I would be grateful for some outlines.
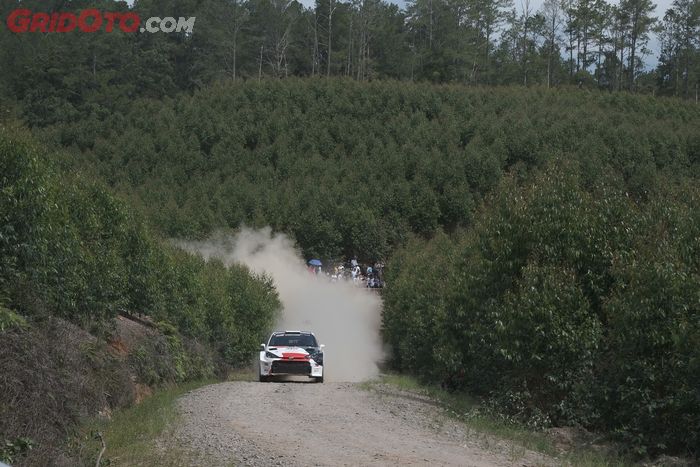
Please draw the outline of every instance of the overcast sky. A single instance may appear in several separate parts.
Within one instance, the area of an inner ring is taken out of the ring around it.
[[[671,5],[672,0],[658,0],[657,2],[656,15],[661,19],[666,10]],[[531,0],[530,3],[531,7],[535,10],[539,9],[544,2],[544,0]],[[314,5],[314,0],[299,0],[302,4],[308,7]],[[406,2],[402,0],[388,0],[392,2],[390,3],[395,3],[402,7],[405,7]],[[518,10],[522,10],[522,4],[521,0],[513,0],[515,5]],[[613,3],[618,3],[616,2],[610,2]]]

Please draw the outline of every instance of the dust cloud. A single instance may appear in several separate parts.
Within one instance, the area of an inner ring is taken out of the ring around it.
[[[353,286],[350,282],[329,283],[325,277],[312,275],[306,269],[305,261],[291,239],[283,234],[273,233],[270,228],[257,230],[242,228],[235,236],[217,235],[206,241],[196,242],[176,242],[184,249],[201,254],[205,259],[218,258],[226,264],[241,263],[249,267],[253,272],[267,275],[273,279],[283,305],[283,309],[275,330],[300,330],[313,332],[321,344],[325,344],[324,357],[326,368],[325,378],[330,381],[357,382],[379,375],[378,364],[384,358],[379,332],[381,320],[381,301],[378,295],[366,289]]]

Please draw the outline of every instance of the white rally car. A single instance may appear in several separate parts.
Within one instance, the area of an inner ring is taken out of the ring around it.
[[[285,331],[283,332],[273,332],[266,344],[261,344],[261,348],[259,360],[259,381],[264,382],[270,381],[274,376],[307,376],[312,378],[317,382],[322,383],[324,378],[323,355],[324,345],[319,345],[314,335],[310,332],[294,331]]]

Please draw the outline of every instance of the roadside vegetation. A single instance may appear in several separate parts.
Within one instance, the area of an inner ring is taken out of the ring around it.
[[[177,250],[152,232],[139,215],[97,181],[59,170],[52,154],[33,142],[29,133],[21,129],[0,127],[0,341],[0,427],[1,457],[14,463],[40,465],[66,455],[64,446],[82,419],[129,405],[139,397],[139,389],[226,375],[227,369],[246,360],[270,328],[280,303],[269,278],[254,276],[242,266],[225,267]],[[119,315],[139,314],[145,324],[139,338],[125,343],[116,319]]]
[[[527,449],[545,454],[566,464],[579,467],[624,467],[635,463],[617,450],[621,447],[603,443],[592,434],[573,429],[565,439],[558,439],[556,433],[543,430],[535,430],[531,427],[481,404],[478,400],[466,393],[447,390],[435,382],[423,383],[411,376],[396,374],[385,374],[378,379],[362,384],[365,389],[382,393],[382,386],[392,387],[408,393],[426,397],[444,409],[446,415],[465,423],[477,436],[482,435],[487,439],[490,435],[499,440],[506,440],[514,443],[514,449]]]
[[[451,236],[440,233],[429,240],[415,239],[394,255],[387,268],[383,335],[393,351],[392,367],[487,399],[494,408],[534,427],[579,426],[602,432],[630,447],[638,457],[667,452],[691,456],[698,455],[700,418],[700,314],[698,299],[700,292],[700,195],[697,180],[686,176],[687,170],[668,178],[653,171],[654,187],[635,197],[617,171],[604,163],[584,168],[576,160],[558,160],[548,164],[530,180],[520,184],[514,176],[505,177],[481,207],[471,228]]]
[[[102,452],[101,465],[118,466],[179,466],[203,462],[201,458],[184,448],[172,437],[182,416],[177,407],[178,398],[205,385],[221,382],[223,379],[201,379],[163,387],[137,405],[117,410],[107,418],[98,416],[84,420],[81,424],[70,444],[69,448],[80,464],[93,465]],[[253,382],[257,381],[257,372],[251,368],[242,367],[233,369],[227,374],[226,381],[242,381]]]
[[[186,465],[189,454],[186,450],[178,448],[177,443],[169,441],[169,435],[179,420],[176,401],[182,395],[201,386],[216,382],[203,380],[181,384],[174,387],[161,389],[138,405],[115,412],[109,420],[97,419],[83,425],[74,443],[80,454],[89,465],[102,454],[101,465],[118,466],[152,465],[165,466],[179,466]]]
[[[262,339],[279,304],[271,282],[238,266],[228,269],[172,248],[162,238],[203,238],[218,229],[267,226],[293,235],[307,256],[328,259],[357,256],[362,261],[387,260],[383,335],[392,352],[394,369],[484,398],[496,410],[534,428],[578,425],[620,441],[640,458],[664,453],[697,458],[700,451],[700,303],[700,192],[700,106],[678,100],[574,90],[502,87],[497,89],[389,81],[364,83],[350,80],[292,79],[226,82],[172,98],[135,98],[109,109],[86,105],[68,118],[32,120],[32,134],[13,125],[0,132],[1,196],[0,328],[11,333],[32,332],[47,317],[63,320],[108,340],[112,321],[120,312],[144,314],[158,329],[172,358],[162,379],[160,345],[145,347],[130,364],[147,384],[200,379],[244,360]],[[0,439],[23,440],[27,429],[1,425]],[[34,137],[53,150],[47,153],[29,141]]]

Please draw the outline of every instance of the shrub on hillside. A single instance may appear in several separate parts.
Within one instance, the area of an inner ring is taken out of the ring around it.
[[[44,322],[36,323],[29,328],[8,330],[1,333],[0,364],[0,442],[22,439],[30,440],[32,447],[25,453],[15,456],[16,465],[71,465],[71,461],[64,458],[65,444],[73,434],[73,430],[83,418],[131,404],[134,396],[133,384],[127,367],[116,357],[109,352],[105,343],[72,324],[62,320],[51,318]]]
[[[573,162],[550,165],[531,182],[520,184],[511,179],[503,181],[479,214],[475,228],[449,239],[441,235],[427,242],[412,242],[389,263],[383,331],[393,350],[394,366],[430,378],[438,377],[498,402],[500,409],[527,420],[532,419],[559,424],[579,424],[616,433],[640,452],[668,452],[697,454],[700,413],[698,374],[700,322],[700,262],[700,219],[697,208],[700,192],[693,184],[665,182],[668,193],[657,192],[637,201],[620,189],[615,177],[590,181]]]
[[[452,252],[454,246],[449,238],[443,233],[439,232],[431,241],[426,243],[414,238],[395,254],[387,269],[385,279],[392,285],[383,292],[383,338],[394,350],[391,356],[393,366],[410,371],[428,379],[445,376],[445,371],[456,371],[458,362],[452,359],[455,354],[449,349],[447,337],[444,333],[449,326],[447,322],[450,318],[447,306],[448,295],[453,285],[452,278],[454,256]]]
[[[75,122],[62,121],[44,130],[56,143],[74,149],[72,162],[82,170],[87,166],[116,189],[141,203],[158,230],[173,238],[205,237],[218,228],[266,227],[292,234],[308,257],[335,258],[341,256],[372,260],[386,258],[411,235],[430,236],[439,229],[450,230],[471,226],[475,208],[507,172],[525,176],[559,157],[577,161],[586,169],[582,176],[592,182],[612,169],[620,176],[618,188],[640,198],[653,191],[656,171],[699,174],[697,131],[700,124],[700,108],[687,103],[643,96],[519,88],[487,89],[414,83],[287,79],[266,81],[228,82],[173,99],[129,101],[130,106],[109,114],[84,112]]]
[[[3,221],[0,237],[0,296],[6,296],[9,307],[27,316],[58,316],[94,329],[114,318],[119,311],[137,312],[174,324],[181,334],[212,344],[231,365],[240,364],[257,346],[271,326],[279,306],[277,295],[269,280],[252,275],[245,267],[236,265],[229,268],[202,259],[168,245],[153,235],[141,218],[99,184],[55,171],[47,156],[30,144],[26,134],[11,136],[9,130],[0,130],[0,167],[3,171],[0,188],[0,217]]]
[[[0,128],[0,342],[0,452],[34,465],[61,464],[60,450],[81,418],[129,404],[133,398],[132,372],[139,383],[157,385],[210,377],[228,366],[247,365],[251,354],[268,333],[280,305],[275,289],[267,278],[255,276],[243,266],[224,267],[174,248],[151,233],[144,221],[99,183],[57,170],[49,156],[38,149],[25,132]],[[108,352],[104,342],[111,337],[112,325],[119,312],[141,313],[163,323],[162,332],[142,341],[126,363]],[[21,459],[30,444],[35,446]]]
[[[614,264],[615,285],[604,305],[605,314],[608,318],[606,352],[599,365],[600,397],[605,426],[613,426],[622,438],[636,445],[641,452],[689,451],[700,455],[700,322],[700,213],[697,208],[700,204],[700,191],[695,187],[676,188],[670,183],[667,192],[651,201],[643,218],[644,234],[639,237],[633,250],[619,253]]]

